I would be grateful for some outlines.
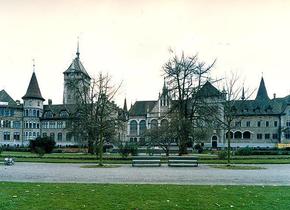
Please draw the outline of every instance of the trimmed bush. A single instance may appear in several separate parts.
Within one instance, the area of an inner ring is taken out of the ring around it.
[[[42,156],[46,153],[51,153],[53,150],[56,144],[56,142],[52,139],[48,137],[38,137],[34,140],[31,140],[29,146],[29,148],[32,150],[30,151],[39,154],[41,156]]]
[[[227,157],[227,151],[226,150],[222,150],[218,152],[218,158],[221,160],[225,160]]]
[[[244,147],[246,148],[241,148],[237,150],[236,155],[244,156],[248,156],[253,154],[253,149],[249,147]]]

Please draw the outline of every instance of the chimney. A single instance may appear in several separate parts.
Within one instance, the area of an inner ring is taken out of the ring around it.
[[[273,94],[273,99],[276,99],[276,93]]]
[[[48,105],[52,105],[52,99],[48,99]]]

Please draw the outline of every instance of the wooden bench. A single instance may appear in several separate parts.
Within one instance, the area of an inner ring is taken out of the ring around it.
[[[5,158],[4,159],[4,165],[6,165],[11,166],[9,165],[14,165],[14,162],[13,158],[7,157]]]
[[[168,166],[173,167],[197,167],[198,165],[198,158],[194,156],[169,156],[168,159]]]
[[[144,167],[145,166],[155,166],[160,167],[161,165],[161,156],[133,156],[132,159],[132,165],[133,167],[138,166]]]

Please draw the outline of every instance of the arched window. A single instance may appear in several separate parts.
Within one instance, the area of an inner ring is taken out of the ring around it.
[[[234,132],[230,131],[230,139],[233,139],[233,133]],[[226,138],[228,138],[228,131],[226,134]]]
[[[215,141],[217,140],[217,136],[212,136],[212,140]]]
[[[58,141],[62,141],[62,133],[58,133],[57,141],[58,139]]]
[[[144,133],[146,130],[146,121],[145,120],[141,120],[139,123],[139,133],[140,135],[144,134]]]
[[[249,131],[245,131],[243,134],[243,139],[250,139],[251,137],[251,133]]]
[[[152,119],[154,120],[151,120],[151,128],[153,128],[153,129],[158,127],[158,121],[156,119]]]
[[[60,117],[64,118],[69,117],[69,115],[67,111],[61,111],[60,113]]]
[[[237,139],[241,139],[242,137],[242,133],[240,131],[236,131],[234,134],[234,138]]]
[[[53,140],[55,140],[55,134],[54,133],[50,133],[50,138]]]
[[[137,135],[137,121],[136,120],[132,120],[130,123],[130,135]]]
[[[169,124],[167,119],[162,119],[161,122],[161,126],[168,127],[168,123]]]

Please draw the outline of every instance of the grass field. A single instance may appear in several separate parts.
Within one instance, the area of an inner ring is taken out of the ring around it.
[[[111,209],[115,210],[122,209],[143,210],[150,209],[154,210],[187,209],[205,210],[210,209],[221,209],[225,210],[230,209],[275,210],[287,210],[290,206],[290,187],[250,186],[193,186],[171,185],[124,185],[94,184],[54,184],[16,183],[0,182],[0,210],[22,210],[67,209],[103,209],[101,210]]]

